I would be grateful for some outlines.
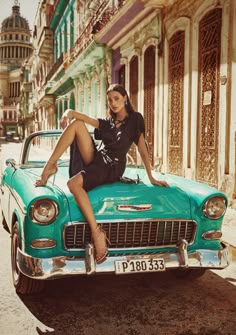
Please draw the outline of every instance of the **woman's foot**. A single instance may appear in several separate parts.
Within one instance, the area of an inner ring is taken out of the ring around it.
[[[104,262],[108,253],[107,241],[109,244],[109,241],[107,237],[106,236],[106,232],[99,226],[98,225],[94,233],[93,234],[93,239],[95,247],[96,254],[95,259],[97,264]]]
[[[56,163],[57,162],[48,161],[44,167],[42,174],[40,179],[36,181],[35,185],[38,186],[42,186],[46,185],[47,182],[50,176],[56,174],[56,173],[58,169]]]

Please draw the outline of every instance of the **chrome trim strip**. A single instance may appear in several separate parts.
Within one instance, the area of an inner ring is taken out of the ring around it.
[[[54,239],[48,238],[37,238],[39,239],[35,239],[30,242],[30,246],[34,249],[40,249],[40,250],[44,249],[48,249],[55,248],[56,246],[56,241]],[[45,247],[37,247],[33,246],[33,244],[32,243],[36,241],[41,242],[46,242],[46,241],[55,243],[54,244],[53,246],[47,247],[49,246]]]
[[[187,252],[186,246],[184,241],[181,241],[179,248],[179,252],[172,252],[140,255],[118,256],[109,256],[102,264],[95,264],[94,249],[91,243],[88,245],[85,252],[86,258],[77,258],[62,256],[44,259],[42,258],[34,258],[23,252],[18,248],[17,253],[18,266],[20,271],[25,275],[31,278],[44,280],[54,278],[66,277],[67,276],[102,273],[115,273],[115,260],[128,260],[140,258],[164,258],[166,269],[189,268],[223,269],[229,265],[230,258],[227,246],[222,243],[222,250],[214,250],[200,249]]]
[[[136,211],[141,212],[139,211],[144,211],[151,210],[152,208],[152,204],[124,204],[122,205],[117,205],[117,210],[122,211],[129,211],[127,212],[132,211],[130,212]]]
[[[209,230],[211,231],[207,231],[202,234],[202,237],[207,240],[220,240],[222,237],[222,231],[220,230]],[[207,234],[211,234],[212,233],[221,233],[221,237],[215,238],[206,237]]]

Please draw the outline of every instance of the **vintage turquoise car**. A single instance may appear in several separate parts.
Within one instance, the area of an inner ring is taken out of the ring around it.
[[[227,204],[227,197],[217,189],[177,176],[155,172],[157,178],[166,180],[169,184],[169,188],[155,186],[150,183],[143,167],[133,164],[128,164],[122,180],[113,184],[102,185],[88,193],[98,222],[106,232],[110,242],[108,258],[102,263],[96,264],[94,256],[94,248],[91,240],[90,229],[67,186],[68,177],[69,152],[64,154],[58,163],[58,171],[55,178],[51,177],[45,187],[35,187],[35,181],[39,178],[43,167],[61,133],[58,129],[31,134],[23,143],[19,164],[12,159],[7,160],[1,183],[1,203],[3,218],[3,225],[11,235],[11,256],[13,281],[16,291],[21,294],[31,294],[41,291],[46,280],[72,276],[106,273],[121,275],[135,273],[154,272],[171,270],[175,274],[182,276],[199,276],[207,269],[223,269],[229,265],[229,256],[227,247],[221,240],[221,227]]]

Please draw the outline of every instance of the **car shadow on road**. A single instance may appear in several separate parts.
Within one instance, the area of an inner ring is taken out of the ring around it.
[[[101,275],[94,277],[81,277],[58,280],[48,282],[44,293],[36,296],[28,296],[20,297],[29,310],[47,329],[36,328],[36,334],[71,335],[75,334],[84,335],[124,335],[128,334],[171,335],[189,335],[196,334],[203,335],[234,334],[235,327],[236,299],[236,287],[211,271],[207,271],[202,277],[194,281],[190,281],[186,279],[177,279],[169,272],[153,274],[125,275],[121,276],[109,275]]]

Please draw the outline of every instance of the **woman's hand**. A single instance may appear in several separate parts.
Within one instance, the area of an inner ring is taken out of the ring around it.
[[[152,175],[151,167],[149,159],[149,155],[147,149],[143,133],[142,135],[141,133],[138,144],[138,149],[141,156],[143,162],[145,166],[146,171],[150,181],[153,185],[163,186],[165,187],[169,187],[168,183],[167,182],[163,180],[159,180],[155,179]]]
[[[166,181],[162,180],[159,180],[155,179],[152,175],[149,179],[152,184],[155,185],[160,186],[169,187],[169,185]]]
[[[69,122],[70,124],[72,117],[73,119],[73,114],[74,110],[70,109],[66,109],[62,116],[60,120],[60,124],[63,130],[68,124]]]

